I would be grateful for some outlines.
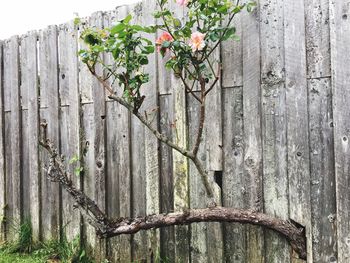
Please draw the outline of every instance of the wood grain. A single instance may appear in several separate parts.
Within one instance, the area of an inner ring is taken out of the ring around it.
[[[332,82],[334,125],[334,140],[335,162],[336,201],[337,212],[336,214],[337,234],[338,262],[348,262],[350,259],[350,223],[349,219],[350,203],[349,204],[350,197],[349,190],[350,181],[349,177],[350,163],[349,155],[350,153],[349,143],[350,133],[350,128],[348,120],[350,116],[350,113],[348,104],[350,97],[349,87],[350,83],[349,74],[350,74],[349,63],[349,56],[344,54],[349,54],[350,40],[350,1],[330,1],[331,21],[331,52],[332,74]]]
[[[24,212],[24,216],[30,219],[32,226],[33,234],[33,240],[38,242],[40,235],[40,202],[40,180],[39,157],[39,148],[38,144],[39,134],[39,104],[38,99],[39,89],[38,80],[37,41],[38,37],[37,32],[34,31],[27,34],[21,38],[21,86],[22,108],[22,126],[23,148],[23,190]]]

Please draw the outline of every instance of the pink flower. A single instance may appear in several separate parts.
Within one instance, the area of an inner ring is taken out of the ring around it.
[[[172,42],[174,40],[172,36],[167,32],[163,32],[161,36],[157,38],[156,43],[158,52],[162,50],[163,48],[162,49],[162,44],[167,41],[168,42]],[[163,50],[166,51],[166,50],[167,49]]]
[[[179,4],[181,6],[187,6],[187,5],[189,1],[190,0],[176,0],[177,4]]]
[[[197,31],[197,32],[192,33],[191,37],[190,44],[191,47],[193,52],[202,50],[205,46],[206,45],[204,40],[205,36],[205,34],[201,33]]]

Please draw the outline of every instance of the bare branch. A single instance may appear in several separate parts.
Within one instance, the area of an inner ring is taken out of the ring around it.
[[[187,211],[165,214],[153,215],[132,219],[127,218],[117,221],[111,232],[104,236],[107,237],[111,237],[123,234],[133,234],[138,232],[141,230],[145,230],[177,225],[184,225],[199,222],[226,222],[257,225],[270,229],[286,237],[292,247],[299,255],[301,259],[306,259],[306,242],[304,230],[303,228],[299,228],[289,221],[278,219],[265,214],[248,210],[219,207],[213,207],[215,208],[197,209],[192,209]]]
[[[111,221],[86,194],[80,190],[76,189],[70,179],[70,175],[66,170],[63,159],[58,153],[53,143],[46,139],[40,141],[41,146],[45,148],[49,153],[50,157],[50,165],[48,171],[48,177],[51,181],[59,183],[73,198],[81,212],[88,218],[88,222],[96,229],[96,233],[102,238],[108,238],[124,234],[133,234],[142,230],[146,230],[176,225],[181,225],[190,224],[198,222],[231,222],[256,225],[271,229],[284,236],[290,243],[292,247],[299,255],[302,259],[306,259],[306,240],[304,228],[298,227],[289,221],[278,219],[268,215],[248,210],[219,207],[211,207],[204,209],[193,209],[186,211],[167,214],[149,215],[145,217],[129,218],[117,218]]]

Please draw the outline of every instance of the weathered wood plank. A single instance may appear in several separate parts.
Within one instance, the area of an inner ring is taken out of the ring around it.
[[[84,192],[97,203],[98,206],[104,211],[106,207],[106,194],[105,190],[106,176],[105,143],[106,122],[105,119],[106,114],[105,109],[105,92],[102,86],[88,71],[86,65],[80,65],[80,88],[82,104],[82,124],[85,143],[81,142],[86,148],[81,150],[85,153],[83,164],[85,171],[83,181]],[[98,239],[95,233],[95,229],[86,222],[84,226],[86,231],[87,243],[88,247],[93,251],[97,261],[101,261],[105,258],[106,250],[106,244],[105,240]],[[86,25],[97,28],[102,28],[103,20],[103,12],[95,12],[90,18]],[[103,73],[99,65],[96,69],[98,74]]]
[[[176,135],[174,141],[179,145],[183,147],[187,147],[188,138],[187,127],[186,104],[186,98],[185,89],[178,79],[172,74],[171,78],[171,82],[173,98],[173,111],[174,117],[173,122]],[[174,199],[174,210],[179,211],[189,208],[189,167],[187,158],[174,150],[173,153]],[[189,262],[190,250],[189,226],[175,226],[175,258],[182,262]]]
[[[40,77],[40,122],[47,122],[47,137],[59,147],[59,126],[58,71],[58,60],[57,37],[57,26],[49,26],[48,28],[40,32],[39,43],[39,62],[40,67],[39,71]],[[47,168],[49,161],[49,159],[45,149],[40,148],[41,180],[41,193],[42,205],[41,209],[46,212],[41,213],[42,230],[41,231],[44,240],[53,239],[51,238],[58,239],[60,228],[59,224],[60,220],[60,200],[59,193],[60,191],[58,183],[53,183],[47,179]]]
[[[307,76],[310,78],[326,77],[330,77],[331,73],[330,62],[330,38],[329,15],[329,0],[305,0],[305,8],[306,40],[307,62]]]
[[[77,39],[78,33],[72,21],[68,23],[61,25],[58,33],[59,37],[58,49],[59,51],[59,83],[60,105],[60,142],[61,148],[60,152],[66,157],[68,170],[70,172],[72,181],[77,188],[81,188],[81,177],[83,173],[77,175],[75,170],[81,166],[79,161],[81,157],[80,144],[80,100],[78,82],[78,59],[77,55],[78,49],[78,44]],[[72,241],[76,237],[81,234],[81,226],[80,222],[81,218],[79,211],[75,210],[72,200],[66,191],[62,191],[62,223],[63,227],[62,232],[64,236],[68,241]]]
[[[208,262],[208,258],[207,235],[207,231],[208,223],[197,223],[191,225],[191,262]],[[207,206],[207,202],[206,193],[205,189],[199,174],[195,166],[192,162],[189,162],[189,179],[190,201],[190,208],[203,208]],[[199,120],[200,110],[200,104],[191,94],[187,94],[187,102],[188,130],[188,143],[191,150],[195,142],[198,131]],[[205,150],[206,145],[203,145],[206,143],[205,138],[201,144],[198,152],[198,156],[201,161],[205,165],[207,160],[207,156]],[[200,93],[196,91],[197,95]]]
[[[110,102],[107,98],[106,109],[106,123],[107,127],[106,136],[106,140],[107,178],[107,211],[109,216],[114,217],[126,217],[131,215],[131,186],[130,145],[130,115],[127,109],[115,102]],[[113,238],[108,241],[108,258],[114,262],[131,262],[131,238],[128,234],[122,236]],[[129,11],[129,6],[121,6],[111,12],[104,14],[104,27],[110,27],[119,20],[124,19],[127,15]],[[113,57],[109,55],[105,55],[104,62],[111,65]],[[114,85],[118,95],[122,94],[122,90],[116,84]]]
[[[25,216],[30,218],[32,226],[32,236],[34,241],[38,241],[40,232],[40,180],[39,157],[39,148],[38,144],[39,132],[39,108],[38,93],[39,89],[38,80],[37,41],[38,37],[36,32],[33,31],[22,37],[21,42],[21,86],[22,108],[22,121],[23,151],[23,162],[24,164],[28,163],[27,169],[23,169],[23,201],[27,203],[25,212]],[[27,122],[23,122],[25,116]]]
[[[107,194],[107,207],[108,215],[113,218],[130,216],[131,193],[130,166],[130,116],[127,110],[122,106],[114,102],[107,102],[106,107],[107,113],[106,117],[107,133],[106,141],[107,143],[106,153],[107,165]],[[130,237],[129,235],[113,238],[109,243],[109,258],[115,262],[131,262]]]
[[[5,162],[5,155],[4,148],[5,150],[4,139],[4,107],[3,103],[4,99],[3,82],[3,43],[4,42],[0,41],[0,242],[5,241],[5,212],[6,198],[5,193],[6,193]]]
[[[243,49],[243,129],[244,151],[244,163],[245,197],[246,207],[258,211],[263,211],[263,189],[262,174],[263,170],[262,161],[261,115],[261,103],[260,76],[261,72],[260,65],[260,48],[259,21],[260,17],[258,7],[251,15],[247,12],[241,13],[243,33],[242,37]],[[264,262],[263,253],[264,245],[263,230],[257,227],[247,226],[247,262]]]
[[[145,127],[137,118],[132,115],[131,120],[131,146],[132,158],[131,162],[132,180],[132,216],[144,216],[147,214],[146,187],[147,178],[146,174],[145,137]],[[132,260],[138,262],[146,260],[150,260],[151,254],[149,253],[148,240],[148,233],[143,231],[132,236]],[[139,24],[142,22],[142,13],[143,7],[141,2],[130,6],[133,17],[132,23]],[[141,107],[140,112],[144,112],[144,107]]]
[[[237,88],[223,89],[223,149],[224,155],[223,162],[223,206],[227,207],[244,208],[244,197],[245,193],[244,188],[244,175],[243,171],[244,163],[243,125],[243,92],[242,87],[235,87]],[[231,262],[240,263],[247,262],[246,259],[246,227],[239,224],[224,224],[224,262]]]
[[[310,192],[310,175],[309,152],[308,118],[307,97],[306,66],[305,28],[304,7],[304,1],[300,0],[288,0],[284,2],[284,33],[285,55],[286,85],[287,132],[287,142],[289,190],[290,218],[306,227],[308,262],[312,262],[312,246]]]
[[[151,131],[145,128],[145,136],[146,182],[146,214],[154,214],[160,212],[160,187],[159,183],[160,171],[159,155],[158,154],[160,143]],[[147,115],[149,120],[152,120],[152,127],[158,130],[159,124],[159,112],[158,91],[159,93],[158,85],[157,64],[158,54],[154,53],[148,57],[149,63],[144,68],[145,72],[150,72],[150,78],[148,83],[144,85],[142,92],[146,97],[142,109]],[[153,14],[157,7],[156,1],[150,0],[142,0],[142,11],[141,24],[146,25],[155,25],[156,21]],[[152,259],[154,260],[156,256],[160,254],[160,231],[159,230],[152,230],[148,231],[148,248]],[[148,38],[152,43],[156,43],[156,34],[144,34],[143,36]]]
[[[261,18],[260,25],[261,59],[262,109],[262,127],[263,171],[264,207],[265,212],[280,218],[288,219],[288,185],[287,162],[287,149],[286,140],[287,132],[285,101],[284,50],[283,2],[276,0],[264,0],[260,2],[260,14]],[[288,242],[271,231],[265,230],[265,262],[290,262],[290,251]]]
[[[4,69],[4,94],[5,121],[5,137],[6,147],[5,151],[6,181],[7,209],[6,217],[7,225],[6,223],[7,239],[12,240],[17,238],[17,234],[14,226],[18,226],[21,222],[21,189],[22,185],[21,174],[21,118],[20,107],[19,56],[19,41],[17,36],[15,36],[5,42],[4,47]],[[11,143],[11,147],[7,145]]]
[[[240,39],[239,41],[233,40],[224,41],[221,45],[222,73],[221,71],[222,77],[222,87],[227,87],[242,86],[243,84],[243,43]],[[242,19],[240,13],[234,18],[233,25],[236,29],[237,35],[242,39]],[[232,0],[233,3],[236,3],[236,0]]]
[[[349,63],[350,59],[348,55],[350,44],[350,0],[342,1],[330,1],[331,21],[331,52],[332,74],[333,107],[334,119],[334,146],[335,154],[336,198],[337,215],[336,216],[337,230],[338,262],[344,263],[350,261],[350,222],[349,218],[350,208],[350,194],[349,190],[350,182],[349,174],[350,168],[350,149],[349,145],[350,135],[350,125],[349,121],[350,115],[349,103],[350,99],[350,81],[349,77],[350,73]]]
[[[179,145],[183,147],[188,147],[188,132],[186,110],[186,94],[185,89],[180,79],[178,78],[171,72],[170,79],[170,84],[171,88],[167,91],[173,96],[173,105],[172,109],[173,115],[173,129],[174,135],[176,134],[173,139]],[[174,211],[180,211],[189,208],[190,203],[189,190],[189,163],[188,159],[176,151],[174,149],[172,153],[173,159],[174,206]],[[175,226],[175,259],[181,262],[189,262],[191,253],[190,248],[191,244],[190,237],[190,228],[187,226]],[[183,21],[184,17],[185,9],[178,6],[178,4],[173,1],[169,1],[169,9],[173,11],[176,16]]]
[[[172,152],[171,148],[161,142],[160,147],[160,156],[161,160],[160,173],[160,205],[161,213],[168,213],[174,211],[174,184],[172,156]],[[174,129],[173,123],[174,120],[172,108],[173,104],[173,97],[170,95],[161,95],[159,98],[160,124],[160,132],[165,135],[169,138],[173,139],[173,133]],[[165,260],[170,260],[175,259],[175,238],[174,227],[168,227],[160,230],[161,258]],[[159,75],[159,80],[161,80],[163,75]]]
[[[313,258],[314,262],[336,262],[336,219],[335,221],[336,209],[335,174],[334,167],[333,129],[332,100],[331,82],[330,78],[308,80],[309,104],[309,114],[310,152],[311,180],[312,229],[313,235]]]

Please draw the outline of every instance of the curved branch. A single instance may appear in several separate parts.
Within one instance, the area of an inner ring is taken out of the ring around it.
[[[67,171],[64,165],[63,157],[59,155],[54,145],[48,139],[44,138],[39,142],[48,152],[50,156],[50,163],[48,171],[48,179],[54,182],[57,182],[69,193],[76,203],[82,214],[88,217],[88,222],[95,228],[98,235],[102,238],[108,238],[124,234],[133,234],[139,231],[176,225],[182,225],[200,222],[227,222],[256,225],[268,228],[284,236],[290,243],[292,247],[299,255],[302,259],[306,259],[306,240],[304,228],[298,227],[289,221],[276,218],[265,214],[243,209],[239,209],[219,207],[212,207],[204,209],[194,209],[186,211],[166,214],[150,215],[145,217],[131,218],[118,218],[114,220],[110,220],[105,213],[101,211],[94,201],[89,198],[85,193],[75,187],[70,179],[70,175]]]
[[[132,219],[128,218],[122,219],[115,223],[114,227],[110,229],[105,233],[100,233],[101,236],[106,237],[111,237],[123,234],[133,234],[141,230],[145,230],[177,225],[182,225],[200,222],[225,222],[258,225],[272,230],[282,235],[289,241],[291,246],[299,255],[301,259],[306,259],[306,240],[304,230],[303,228],[299,228],[289,221],[275,218],[265,214],[248,210],[220,207],[213,207],[215,208],[198,209],[194,209],[186,211],[166,214],[153,215]]]

